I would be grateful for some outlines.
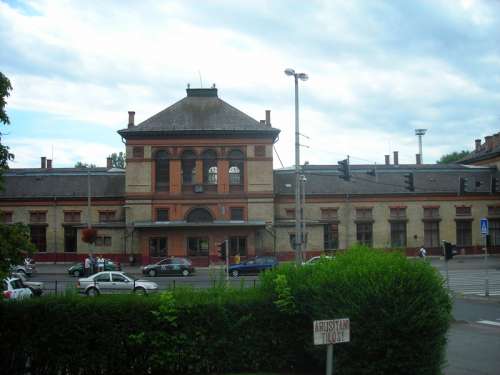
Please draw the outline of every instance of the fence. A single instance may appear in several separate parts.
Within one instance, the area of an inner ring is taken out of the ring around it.
[[[162,291],[169,290],[181,287],[206,288],[213,288],[224,285],[227,285],[234,288],[255,288],[260,281],[256,278],[230,278],[229,281],[219,279],[197,280],[181,279],[183,280],[173,279],[163,279],[147,280],[158,284],[158,291]],[[80,292],[80,290],[77,286],[77,280],[55,280],[51,281],[44,281],[43,294],[54,294],[58,295],[70,292]],[[125,289],[112,289],[103,287],[103,293],[125,293],[132,292],[135,287],[135,281],[133,287]]]

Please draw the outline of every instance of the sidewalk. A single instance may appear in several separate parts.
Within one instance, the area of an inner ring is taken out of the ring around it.
[[[75,263],[36,263],[36,274],[68,274],[68,269]],[[131,266],[128,264],[121,264],[121,271],[132,274],[142,274],[142,265]],[[209,267],[196,267],[197,270],[218,270],[222,268],[222,265],[212,265]]]

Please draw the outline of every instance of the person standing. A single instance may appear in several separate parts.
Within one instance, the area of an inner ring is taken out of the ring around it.
[[[91,262],[90,258],[87,256],[84,261],[84,272],[86,277],[90,276],[90,272]]]
[[[240,264],[241,259],[240,258],[240,254],[238,253],[237,252],[234,258],[235,264]]]
[[[104,263],[105,263],[104,259],[102,255],[98,256],[97,260],[98,272],[100,272],[104,271]]]
[[[426,259],[426,255],[427,255],[426,249],[422,246],[419,251],[419,257],[423,259]]]

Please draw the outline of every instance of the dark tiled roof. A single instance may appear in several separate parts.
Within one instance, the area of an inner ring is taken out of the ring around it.
[[[494,158],[500,156],[500,145],[499,145],[489,150],[485,147],[483,147],[479,150],[472,151],[469,155],[457,161],[457,163],[468,164],[470,164],[477,161],[488,160],[486,159]]]
[[[188,89],[188,96],[132,128],[123,129],[118,132],[124,138],[158,136],[164,135],[191,136],[209,135],[240,136],[244,135],[255,136],[277,137],[279,130],[254,119],[217,97],[217,89]]]
[[[90,171],[91,187],[91,194],[93,197],[112,198],[119,198],[124,197],[125,179],[125,171],[119,169],[93,168],[89,170],[85,169],[65,168],[55,168],[50,170],[44,169],[12,169],[4,173],[3,190],[0,190],[0,199],[50,198],[78,198],[87,197],[87,185],[88,171]]]
[[[414,194],[457,194],[459,187],[459,177],[467,177],[467,191],[475,193],[489,193],[492,175],[500,177],[499,173],[494,168],[482,167],[471,167],[460,165],[437,165],[376,165],[351,165],[351,181],[346,181],[341,178],[338,166],[334,165],[315,166],[309,165],[305,168],[306,184],[306,195],[353,195]],[[274,190],[277,195],[294,195],[295,177],[293,169],[274,170]],[[413,172],[415,191],[412,192],[406,189],[405,175]],[[375,177],[372,173],[376,170]]]

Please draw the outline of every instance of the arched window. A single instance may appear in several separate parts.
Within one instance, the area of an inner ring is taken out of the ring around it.
[[[228,155],[229,163],[229,185],[243,185],[243,153],[239,150],[231,150]]]
[[[156,178],[156,191],[169,191],[169,156],[167,152],[163,150],[159,150],[161,151],[156,152],[155,156]]]
[[[196,168],[196,155],[192,150],[187,150],[182,153],[181,157],[182,175],[182,180],[183,184],[188,185],[193,184],[195,180]]]
[[[207,150],[202,154],[203,162],[203,184],[216,185],[217,183],[218,176],[217,163],[217,156],[214,150]]]
[[[196,208],[192,210],[191,210],[187,216],[186,221],[189,222],[212,222],[213,218],[211,214],[207,209],[203,208]]]

